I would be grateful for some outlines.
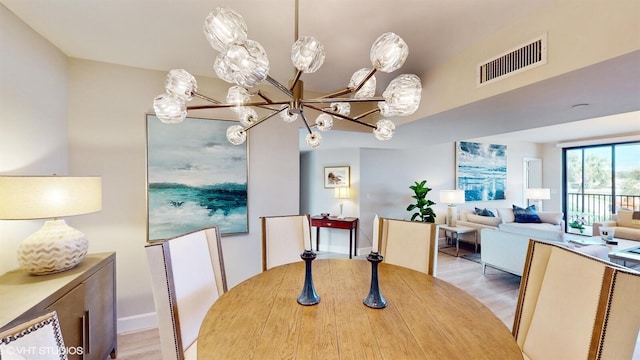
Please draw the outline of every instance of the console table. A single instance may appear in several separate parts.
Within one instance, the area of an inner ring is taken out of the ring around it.
[[[116,314],[115,252],[88,254],[79,265],[67,271],[46,275],[34,276],[23,270],[10,271],[0,276],[0,331],[7,329],[53,310],[57,312],[66,348],[70,351],[68,355],[69,359],[88,359],[103,360],[109,356],[115,359],[117,349]]]
[[[353,217],[347,217],[343,219],[338,219],[337,217],[333,217],[311,216],[311,226],[316,228],[316,250],[319,250],[320,228],[329,228],[349,230],[349,257],[351,260],[353,254],[357,253],[357,239],[359,218]]]

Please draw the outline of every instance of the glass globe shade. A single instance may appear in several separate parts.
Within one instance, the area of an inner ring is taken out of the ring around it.
[[[238,86],[234,86],[229,88],[227,93],[226,100],[227,104],[234,104],[241,105],[247,102],[249,102],[250,98],[250,94],[248,90],[242,87]]]
[[[204,22],[203,31],[208,41],[215,50],[222,52],[229,45],[233,43],[241,43],[247,40],[247,26],[242,16],[233,10],[225,8],[216,8],[208,15]]]
[[[191,101],[193,97],[193,93],[197,91],[197,86],[196,79],[188,72],[182,69],[172,69],[167,75],[165,82],[165,87],[167,94],[180,99],[185,102]]]
[[[324,46],[313,37],[311,36],[304,36],[299,39],[293,44],[291,54],[291,59],[294,66],[299,70],[305,73],[314,73],[322,66],[325,56]]]
[[[263,48],[258,42],[252,40],[248,40],[240,44],[232,44],[228,46],[224,52],[220,53],[214,64],[214,69],[217,75],[224,74],[220,78],[224,80],[231,79],[235,84],[247,88],[253,87],[267,77],[269,69],[269,62],[266,53]]]
[[[235,82],[232,76],[232,70],[227,64],[223,62],[223,58],[220,54],[215,59],[213,67],[214,71],[218,77],[222,80],[232,84]]]
[[[318,129],[322,131],[327,131],[331,129],[333,125],[333,117],[330,115],[325,113],[321,113],[317,118],[315,122],[316,124]]]
[[[156,115],[162,122],[171,124],[180,123],[186,118],[187,112],[185,102],[180,99],[167,94],[161,94],[154,99],[153,106]]]
[[[258,120],[258,115],[256,111],[252,108],[242,106],[237,108],[237,111],[239,116],[240,122],[242,126],[247,127],[254,123]]]
[[[350,103],[346,102],[336,102],[330,104],[330,109],[334,112],[338,113],[342,115],[347,116],[350,114]]]
[[[280,116],[284,122],[290,123],[295,122],[298,118],[298,114],[296,113],[291,113],[289,110],[287,105],[284,105],[283,107],[288,109],[280,112]]]
[[[375,136],[378,140],[383,141],[391,139],[393,137],[395,129],[395,125],[392,121],[385,119],[380,119],[376,124],[376,129],[373,130]]]
[[[229,142],[235,145],[239,145],[245,142],[246,140],[246,132],[242,126],[238,125],[233,125],[228,128],[226,132],[226,136]]]
[[[401,37],[392,32],[388,32],[381,35],[374,43],[371,48],[370,55],[370,59],[373,67],[380,71],[390,73],[402,67],[408,56],[408,46]]]
[[[379,102],[378,106],[382,115],[386,117],[393,116],[407,116],[413,114],[418,108],[420,103],[422,90],[420,78],[413,74],[402,74],[391,81],[385,90],[382,95],[386,101]]]
[[[372,98],[375,94],[376,88],[376,80],[375,75],[366,81],[364,85],[352,96],[356,99]],[[353,89],[357,88],[360,83],[369,73],[371,69],[363,68],[353,73],[349,83],[348,88]]]
[[[322,136],[320,133],[313,131],[305,137],[306,142],[308,146],[315,149],[315,148],[319,147],[322,141]]]

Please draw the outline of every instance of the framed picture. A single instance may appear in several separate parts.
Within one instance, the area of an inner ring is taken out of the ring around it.
[[[343,186],[350,187],[350,166],[337,166],[335,167],[324,167],[324,187],[326,188],[345,187]]]
[[[215,225],[219,226],[221,234],[248,233],[247,196],[248,169],[247,164],[247,145],[233,145],[226,140],[226,129],[236,123],[231,121],[189,118],[178,124],[167,124],[162,122],[154,115],[147,115],[147,191],[148,213],[148,240],[166,239]]]
[[[506,172],[507,168],[506,145],[486,144],[467,142],[458,142],[456,145],[456,188],[465,191],[465,201],[478,201],[501,200],[505,199]]]

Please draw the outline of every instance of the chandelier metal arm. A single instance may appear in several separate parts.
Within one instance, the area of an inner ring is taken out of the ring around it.
[[[268,74],[265,80],[282,92],[288,96],[288,97],[293,98],[293,95],[291,91],[285,86],[276,80],[274,79],[269,75]]]
[[[308,121],[302,109],[300,109],[300,112],[299,112],[307,129],[309,134],[312,134],[312,131],[308,123]]]
[[[287,108],[283,108],[278,110],[273,110],[273,112],[272,113],[257,121],[251,124],[244,129],[244,131],[247,131],[252,128],[258,125],[276,115],[285,110]]]
[[[376,73],[377,69],[373,68],[369,72],[358,85],[357,87],[353,88],[348,88],[348,87],[326,95],[325,95],[320,98],[336,98],[334,97],[345,95],[350,93],[359,91],[370,78]]]
[[[244,103],[240,106],[253,106],[273,111],[277,111],[279,109],[273,109],[267,105],[276,105],[289,104],[289,101],[276,101],[274,102],[254,102]],[[218,102],[211,105],[204,105],[188,106],[187,110],[212,109],[237,107],[239,104],[225,104]]]
[[[267,103],[272,104],[274,103],[274,101],[264,94],[262,91],[258,90],[258,91],[256,95],[260,97],[266,101]]]
[[[295,77],[291,80],[291,84],[289,89],[292,93],[296,86],[302,74],[302,71],[298,70],[297,69]]]
[[[378,102],[386,100],[382,97],[374,97],[361,99],[347,98],[330,98],[332,99],[321,97],[323,98],[305,99],[301,99],[300,102],[304,104],[324,104],[338,102],[352,102],[356,103],[373,102]]]
[[[212,98],[206,96],[195,91],[193,91],[192,94],[195,97],[197,97],[206,101],[208,101],[215,104],[220,104],[220,102]]]
[[[325,113],[349,121],[357,123],[361,125],[376,129],[376,126],[359,120],[364,117],[379,111],[379,109],[374,109],[352,118],[348,116],[344,115],[325,109],[311,105],[306,104],[303,106]]]

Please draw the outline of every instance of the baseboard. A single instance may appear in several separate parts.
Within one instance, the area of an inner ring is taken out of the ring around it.
[[[157,317],[155,312],[119,318],[117,320],[117,332],[118,334],[137,331],[145,330],[158,327],[158,322]]]

